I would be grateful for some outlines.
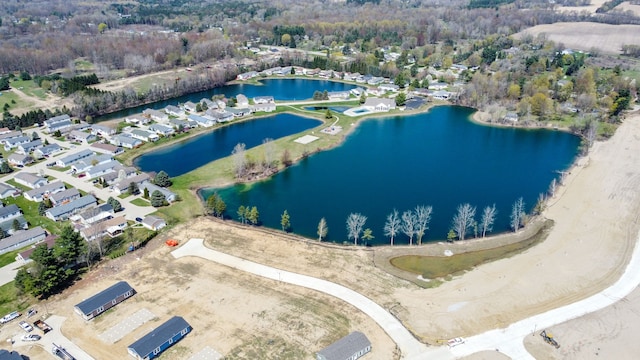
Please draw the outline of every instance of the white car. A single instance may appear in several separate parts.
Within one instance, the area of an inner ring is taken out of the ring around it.
[[[27,341],[37,341],[41,339],[41,336],[37,334],[24,334],[26,335],[22,336],[21,340],[26,342]]]
[[[15,311],[8,314],[1,318],[0,319],[0,323],[4,324],[22,315],[21,314],[21,313],[17,311]]]
[[[464,339],[460,337],[458,337],[448,340],[447,345],[451,348],[456,346],[461,345],[465,343],[465,341]]]
[[[20,327],[27,332],[29,332],[33,331],[33,327],[27,322],[25,321],[21,321],[19,324]]]

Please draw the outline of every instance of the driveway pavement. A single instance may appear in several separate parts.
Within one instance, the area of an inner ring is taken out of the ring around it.
[[[23,265],[17,262],[13,262],[1,268],[0,269],[0,286],[4,285],[14,280],[19,268]]]

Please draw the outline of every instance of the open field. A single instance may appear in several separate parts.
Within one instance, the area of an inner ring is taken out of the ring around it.
[[[557,7],[557,11],[562,12],[574,11],[577,12],[583,12],[585,11],[589,13],[595,13],[597,9],[603,5],[608,0],[591,0],[590,5],[586,6],[561,6]]]
[[[621,4],[614,9],[618,10],[627,11],[631,11],[636,15],[634,16],[639,16],[640,14],[640,5],[633,5],[629,3],[631,2],[626,1]]]
[[[128,87],[132,88],[137,92],[146,92],[154,86],[173,85],[175,79],[181,77],[180,73],[184,73],[185,69],[175,69],[136,76],[128,77],[117,80],[110,81],[91,86],[97,89],[108,91],[118,91]]]
[[[533,35],[534,37],[544,33],[548,39],[558,43],[562,43],[566,48],[570,48],[575,50],[590,51],[595,48],[604,53],[611,54],[620,54],[622,45],[640,45],[640,39],[637,35],[640,31],[640,25],[613,25],[582,22],[584,23],[560,23],[540,25],[529,28],[515,35],[517,37],[527,34]]]

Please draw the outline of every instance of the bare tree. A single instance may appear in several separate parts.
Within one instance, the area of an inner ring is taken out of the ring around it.
[[[592,118],[588,122],[586,131],[585,138],[587,142],[588,149],[590,149],[593,145],[597,137],[598,123],[596,119]]]
[[[390,244],[393,245],[395,236],[400,232],[401,226],[401,221],[398,214],[398,212],[395,208],[392,213],[388,215],[384,227],[384,235],[390,237]]]
[[[359,213],[351,213],[348,217],[346,223],[347,223],[348,237],[354,239],[354,244],[357,245],[359,237],[363,230],[364,225],[367,219],[367,217]]]
[[[417,206],[415,210],[416,224],[416,232],[418,244],[421,245],[423,236],[424,236],[425,232],[429,229],[428,225],[431,219],[432,210],[432,206]]]
[[[323,238],[326,237],[326,236],[328,232],[328,227],[325,219],[323,216],[320,221],[318,225],[317,233],[318,235],[318,241],[322,241]]]
[[[409,238],[409,244],[412,245],[413,237],[416,231],[416,225],[417,219],[414,213],[410,210],[403,212],[402,217],[402,224],[401,228],[402,232],[406,234]]]
[[[275,159],[275,146],[272,138],[267,138],[263,140],[264,150],[264,158],[265,168],[270,169],[274,167]]]
[[[557,190],[557,182],[555,178],[553,179],[552,180],[549,189],[549,195],[550,197],[554,197]]]
[[[245,173],[247,164],[246,153],[245,155],[246,149],[246,145],[243,143],[238,143],[234,148],[232,152],[232,156],[234,165],[234,169],[236,178],[242,178]]]
[[[488,206],[484,208],[481,220],[481,224],[482,236],[484,238],[487,232],[492,230],[493,223],[494,223],[497,212],[495,204],[491,205],[493,206]]]
[[[518,231],[522,223],[523,218],[525,214],[524,211],[524,206],[525,206],[522,196],[512,205],[512,212],[510,216],[511,222],[510,224],[515,233]]]
[[[471,228],[475,222],[474,218],[475,216],[476,208],[471,206],[469,203],[466,203],[458,206],[456,215],[454,217],[452,222],[452,226],[454,231],[460,240],[464,240],[467,233]]]

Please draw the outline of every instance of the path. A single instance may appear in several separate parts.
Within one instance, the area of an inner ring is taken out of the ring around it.
[[[383,308],[368,298],[356,292],[345,287],[328,281],[286,271],[249,261],[204,247],[203,239],[191,239],[171,254],[176,258],[188,256],[194,256],[213,261],[223,265],[274,280],[299,286],[322,292],[338,298],[354,306],[372,318],[389,335],[399,348],[404,358],[419,359],[423,358],[427,355],[431,358],[453,358],[446,348],[438,348],[426,353],[427,347],[417,340],[413,336],[396,318]]]

